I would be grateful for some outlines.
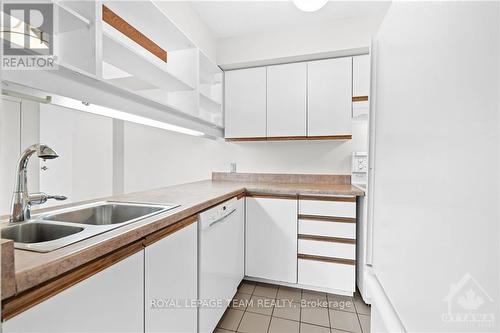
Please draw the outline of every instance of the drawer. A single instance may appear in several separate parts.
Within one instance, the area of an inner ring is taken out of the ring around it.
[[[336,263],[303,259],[298,259],[298,283],[311,286],[339,290],[353,292],[355,291],[355,265]]]
[[[339,258],[349,259],[356,260],[356,245],[354,244],[339,243],[327,241],[322,241],[303,239],[298,239],[298,252],[302,254],[314,255],[319,256]]]
[[[299,214],[308,215],[330,216],[337,217],[341,217],[356,218],[356,201],[329,201],[313,200],[309,200],[299,199]]]
[[[323,236],[345,238],[352,239],[356,239],[356,224],[354,223],[333,222],[329,221],[317,221],[313,220],[299,219],[298,234],[310,235]]]

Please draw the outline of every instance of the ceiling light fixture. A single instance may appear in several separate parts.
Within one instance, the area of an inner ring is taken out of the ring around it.
[[[293,2],[298,9],[305,12],[314,12],[322,8],[328,1],[329,0],[293,0]]]

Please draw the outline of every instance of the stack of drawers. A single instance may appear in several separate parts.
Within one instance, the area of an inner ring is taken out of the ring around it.
[[[322,197],[316,196],[299,196],[298,219],[298,283],[318,288],[349,292],[355,292],[356,224],[356,196],[348,196]]]

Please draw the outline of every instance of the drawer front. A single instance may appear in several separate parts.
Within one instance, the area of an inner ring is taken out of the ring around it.
[[[299,220],[299,234],[309,235],[324,236],[345,238],[352,239],[356,239],[356,224],[354,223],[333,222],[327,221],[301,220]]]
[[[298,283],[300,284],[332,289],[353,292],[355,291],[355,265],[352,265],[319,261],[303,259],[298,259]]]
[[[326,216],[341,217],[356,218],[356,202],[342,201],[327,201],[305,200],[299,200],[299,214],[308,215],[315,215]]]
[[[349,259],[356,260],[356,244],[349,244],[332,242],[301,239],[299,239],[298,244],[298,252],[302,254],[314,255],[318,256]]]

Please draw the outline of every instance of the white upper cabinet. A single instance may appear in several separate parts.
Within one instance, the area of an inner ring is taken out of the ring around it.
[[[225,138],[241,138],[266,137],[266,67],[255,68],[230,71],[225,73]]]
[[[352,82],[352,57],[340,58],[308,62],[308,136],[328,136],[349,135],[352,133],[351,112],[352,94],[351,96]]]
[[[292,64],[269,66],[267,69],[267,136],[272,137],[295,136],[306,136],[306,92],[307,63],[294,63]]]
[[[353,90],[352,97],[369,96],[370,84],[370,55],[362,55],[353,57]]]

